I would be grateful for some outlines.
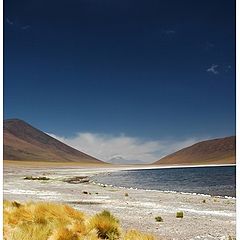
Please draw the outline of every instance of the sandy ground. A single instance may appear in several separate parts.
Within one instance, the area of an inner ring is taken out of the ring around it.
[[[42,165],[38,166],[24,165],[8,164],[4,166],[4,199],[22,201],[52,201],[56,202],[67,203],[78,209],[91,214],[107,209],[116,215],[120,220],[124,229],[136,229],[154,234],[157,239],[173,239],[177,240],[194,239],[200,239],[209,240],[216,239],[227,240],[236,236],[236,199],[230,199],[199,195],[195,195],[176,193],[166,193],[158,191],[151,191],[119,188],[111,186],[105,186],[91,182],[89,183],[72,184],[62,181],[67,178],[77,176],[91,176],[101,173],[107,174],[108,172],[126,169],[126,167],[113,168],[109,166],[95,167],[97,166],[69,166],[65,168],[61,166],[47,166]],[[45,176],[50,178],[50,181],[24,180],[24,176]],[[177,219],[175,215],[177,211],[184,211],[184,219]],[[160,223],[155,221],[155,216],[161,216],[164,220]],[[85,190],[88,194],[83,193]],[[204,204],[203,200],[207,201]],[[127,192],[128,196],[125,196]]]

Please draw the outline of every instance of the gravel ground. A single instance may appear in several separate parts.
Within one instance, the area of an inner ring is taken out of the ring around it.
[[[234,239],[236,232],[236,199],[219,198],[210,196],[176,193],[166,193],[166,192],[119,188],[112,186],[107,186],[91,182],[87,183],[81,183],[75,184],[62,181],[71,177],[86,176],[90,177],[96,174],[122,170],[119,168],[82,168],[78,167],[70,168],[40,168],[22,167],[4,166],[4,199],[20,201],[50,201],[66,203],[89,214],[94,214],[104,209],[108,209],[120,219],[123,229],[138,229],[142,231],[154,234],[157,239],[173,239],[177,240],[194,239],[201,239],[208,240],[217,239],[225,240]],[[33,176],[35,177],[44,176],[51,180],[23,180],[27,176]],[[185,216],[181,219],[176,218],[176,211],[183,211]],[[155,222],[155,216],[161,216],[164,222]]]

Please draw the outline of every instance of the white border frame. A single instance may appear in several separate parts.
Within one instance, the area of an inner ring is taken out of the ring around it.
[[[0,206],[0,224],[2,228],[0,229],[3,229],[3,191],[3,0],[2,0],[0,6],[0,25],[1,27],[0,34],[0,74],[1,78],[0,83],[0,101],[1,109],[0,113],[1,117],[0,126],[0,136],[1,134],[0,140],[1,138],[0,145],[1,143],[0,151],[1,161],[0,182],[1,186],[0,201],[1,201]],[[2,236],[2,240],[3,238],[3,230],[0,236]]]
[[[238,163],[240,152],[240,143],[238,140],[240,129],[239,119],[240,115],[240,105],[238,100],[239,100],[240,89],[239,78],[239,73],[240,53],[240,49],[238,44],[240,40],[240,33],[239,29],[240,23],[240,15],[239,17],[240,11],[240,1],[236,0],[236,238],[237,240],[239,235],[240,237],[240,230],[238,226],[240,226],[239,221],[240,223],[238,215],[240,211],[240,207],[238,203],[238,199],[240,192],[239,184],[240,182],[240,169],[238,165]]]
[[[240,211],[240,207],[238,203],[238,199],[240,192],[240,185],[239,187],[240,179],[240,168],[238,165],[238,159],[240,155],[240,141],[238,141],[238,138],[240,130],[239,117],[240,119],[240,109],[239,98],[240,90],[239,77],[240,71],[238,66],[240,62],[240,49],[237,44],[240,40],[240,28],[239,30],[240,22],[240,1],[236,0],[236,134],[237,138],[236,145],[236,160],[237,164],[236,171],[236,179],[237,183],[236,192],[237,199],[236,203],[236,210],[237,216]],[[0,6],[0,26],[2,26],[0,33],[0,74],[1,78],[0,83],[0,104],[2,107],[0,113],[1,117],[0,126],[0,133],[1,137],[0,138],[1,144],[0,151],[1,161],[0,182],[2,189],[0,195],[1,200],[0,207],[0,223],[3,227],[3,213],[2,215],[3,209],[3,15],[3,0],[2,0]],[[236,240],[240,235],[240,222],[239,217],[237,217],[236,230]],[[2,240],[3,238],[3,230],[2,232]]]

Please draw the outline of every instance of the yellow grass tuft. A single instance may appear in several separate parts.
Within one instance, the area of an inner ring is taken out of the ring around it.
[[[75,219],[79,221],[84,221],[85,217],[85,214],[79,211],[78,211],[67,205],[65,205],[64,204],[63,209],[69,218]]]
[[[155,239],[152,235],[148,234],[141,233],[135,230],[130,230],[129,232],[128,230],[124,237],[124,240],[134,240],[132,239],[141,240],[153,240]]]
[[[62,228],[60,229],[54,230],[53,234],[47,239],[49,240],[78,240],[78,235],[72,231],[66,228]]]
[[[129,231],[125,234],[121,231],[118,219],[113,216],[110,212],[104,211],[91,217],[86,216],[85,214],[67,205],[44,202],[37,202],[35,203],[31,202],[23,204],[16,202],[4,201],[3,205],[4,207],[4,223],[3,227],[4,235],[4,240],[81,240],[98,240],[102,239],[117,240],[154,240],[154,237],[146,234],[143,234],[134,230]]]
[[[51,229],[46,225],[38,224],[30,223],[32,224],[27,223],[23,223],[23,224],[18,225],[14,228],[12,228],[11,232],[8,233],[8,235],[7,237],[4,232],[4,235],[5,239],[16,240],[30,240],[28,239],[36,240],[40,240],[47,239],[51,232]]]
[[[95,229],[97,230],[98,236],[99,238],[104,239],[110,239],[112,240],[119,239],[120,233],[119,220],[112,215],[109,211],[104,210],[101,213],[94,215],[90,221],[90,228]]]

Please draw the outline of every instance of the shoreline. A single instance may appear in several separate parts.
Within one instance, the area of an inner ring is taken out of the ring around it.
[[[98,164],[94,163],[90,163],[68,162],[57,162],[35,161],[31,161],[11,160],[3,160],[3,166],[6,167],[14,165],[14,167],[23,167],[40,168],[47,167],[47,168],[51,167],[58,168],[68,168],[73,167],[92,168],[96,167],[103,168],[112,168],[116,169],[123,168],[129,168],[125,170],[142,169],[155,169],[176,168],[185,168],[206,167],[217,167],[232,166],[236,166],[236,163],[230,163],[222,164],[224,163],[217,164],[219,163],[203,164],[184,164],[184,163],[180,165],[175,164],[171,165],[167,164],[118,164],[112,164],[105,162]]]
[[[90,166],[85,164],[80,166],[79,166],[81,170],[88,170],[88,173],[91,180],[90,183],[94,184],[95,185],[113,187],[121,189],[132,190],[140,190],[157,192],[162,193],[182,194],[185,195],[197,195],[201,196],[212,197],[228,199],[236,199],[236,197],[228,196],[223,196],[192,192],[174,191],[168,190],[148,189],[140,188],[128,187],[111,185],[99,182],[95,182],[92,178],[97,175],[108,174],[114,172],[122,171],[143,170],[171,169],[192,168],[213,167],[236,167],[236,164],[222,164],[200,165],[168,165],[164,166],[154,165],[119,165],[115,164],[107,165],[101,165],[100,169],[95,169],[90,163]],[[61,169],[73,169],[66,166],[67,167],[61,167]],[[7,164],[6,164],[6,168],[11,166]],[[21,168],[24,166],[17,166]],[[33,170],[35,167],[34,165]],[[41,166],[38,167],[41,168]],[[78,166],[73,166],[76,167]],[[52,168],[47,168],[50,169]]]
[[[106,172],[120,171],[126,169],[126,167],[118,168],[80,168],[31,168],[14,168],[12,165],[4,168],[4,199],[23,202],[30,201],[50,201],[68,204],[77,209],[85,212],[91,215],[105,209],[109,210],[120,219],[124,229],[140,229],[144,232],[154,234],[157,239],[171,240],[208,239],[228,240],[229,236],[234,237],[236,234],[235,223],[236,225],[236,199],[230,199],[199,195],[167,192],[161,192],[157,190],[128,189],[111,186],[103,186],[91,183],[71,184],[62,181],[63,179],[76,176],[92,176]],[[23,179],[26,175],[50,177],[51,181],[28,181]],[[175,215],[177,211],[184,211],[184,219],[177,219]],[[158,223],[154,220],[156,216],[160,216],[164,219],[162,223]]]
[[[144,191],[164,193],[177,194],[187,195],[198,196],[209,197],[225,199],[231,199],[236,200],[236,197],[228,196],[213,195],[200,193],[194,192],[193,193],[189,192],[188,192],[165,190],[148,189],[140,188],[128,187],[105,184],[100,182],[91,181],[92,184],[102,186],[117,188],[121,189],[132,190],[140,190]],[[101,174],[100,172],[99,174]]]
[[[223,195],[217,195],[207,194],[195,192],[187,192],[181,191],[167,190],[151,189],[141,188],[137,188],[133,186],[129,186],[129,187],[115,185],[109,184],[104,183],[100,181],[96,181],[92,178],[97,175],[104,175],[109,174],[114,172],[125,171],[146,170],[165,169],[175,169],[188,168],[192,168],[192,166],[188,166],[184,167],[178,166],[177,167],[173,166],[167,166],[169,167],[159,168],[139,168],[119,169],[119,168],[109,171],[105,172],[100,172],[93,174],[95,175],[90,176],[92,184],[96,184],[101,186],[106,185],[104,186],[114,187],[122,189],[131,190],[129,189],[140,190],[151,191],[155,192],[166,193],[173,193],[173,194],[177,193],[185,195],[197,195],[209,197],[223,198],[226,199],[236,199],[236,197],[226,195],[222,196]],[[220,165],[214,165],[208,166],[202,165],[194,166],[194,168],[203,167],[236,167],[236,165],[234,164],[224,164]]]

